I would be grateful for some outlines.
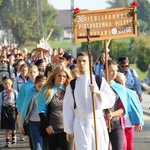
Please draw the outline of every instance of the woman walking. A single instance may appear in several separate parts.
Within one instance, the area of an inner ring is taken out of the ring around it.
[[[36,100],[39,114],[41,121],[41,133],[43,137],[45,137],[48,143],[49,149],[55,150],[58,148],[60,148],[62,150],[70,150],[69,145],[69,144],[66,139],[66,133],[64,132],[63,121],[63,100],[65,93],[66,86],[68,85],[71,79],[71,77],[70,70],[68,69],[63,65],[60,65],[56,66],[52,73],[49,76],[47,81],[37,96]]]

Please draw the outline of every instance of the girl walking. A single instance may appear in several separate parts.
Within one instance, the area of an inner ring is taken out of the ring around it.
[[[25,99],[25,103],[23,105],[20,115],[21,117],[19,127],[20,134],[24,134],[23,124],[24,120],[29,124],[30,135],[32,142],[33,146],[33,150],[42,150],[42,146],[43,148],[43,150],[47,150],[43,147],[45,146],[43,138],[40,135],[39,128],[40,122],[40,118],[37,111],[37,107],[35,103],[35,100],[38,93],[39,92],[46,81],[46,77],[42,75],[38,75],[35,80],[34,87],[29,90],[29,91],[26,95]]]
[[[5,90],[0,93],[0,114],[1,128],[4,129],[4,134],[6,139],[6,143],[5,147],[10,147],[12,143],[13,144],[16,144],[16,136],[17,120],[17,116],[16,103],[16,99],[18,95],[18,92],[12,88],[12,80],[8,77],[4,77],[2,81],[3,81],[4,89]],[[12,133],[12,139],[10,143],[10,140],[9,133],[10,129]]]

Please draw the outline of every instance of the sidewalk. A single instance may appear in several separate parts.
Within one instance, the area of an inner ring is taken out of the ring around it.
[[[150,108],[149,110],[150,106],[150,95],[148,94],[143,93],[142,95],[143,99],[142,103],[141,104],[143,109],[143,113],[146,115],[150,116]]]

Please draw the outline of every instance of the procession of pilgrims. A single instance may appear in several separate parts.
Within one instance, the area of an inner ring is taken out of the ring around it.
[[[141,131],[144,124],[143,113],[141,106],[142,96],[141,83],[135,70],[129,67],[129,60],[127,56],[120,56],[117,60],[113,60],[109,51],[102,50],[97,58],[96,63],[89,59],[89,54],[86,52],[79,52],[76,58],[61,48],[52,48],[42,39],[35,49],[29,52],[27,48],[19,49],[16,43],[6,46],[2,41],[0,45],[0,118],[1,128],[4,132],[4,136],[6,141],[4,147],[10,147],[22,141],[29,141],[29,146],[31,150],[74,150],[93,150],[97,148],[99,150],[134,150],[134,131],[139,132]],[[95,104],[95,112],[93,112],[92,105],[93,100],[91,95],[93,95]],[[96,125],[95,127],[93,114],[96,114]],[[90,74],[89,67],[90,65],[92,68],[92,74]],[[106,81],[106,73],[107,73],[110,80]],[[91,84],[90,76],[92,77],[93,83]],[[108,68],[106,68],[106,61],[108,64]],[[97,135],[95,138],[95,128]],[[98,76],[99,81],[96,80]]]

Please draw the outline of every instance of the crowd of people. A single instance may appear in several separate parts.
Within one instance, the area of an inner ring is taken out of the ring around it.
[[[5,147],[11,147],[11,144],[17,144],[17,139],[16,132],[19,131],[20,135],[20,140],[25,141],[24,134],[27,134],[29,138],[29,143],[31,150],[74,150],[92,150],[96,149],[95,140],[99,141],[97,142],[98,150],[133,150],[134,134],[134,126],[138,132],[142,130],[142,126],[144,125],[143,114],[140,102],[142,101],[142,92],[139,78],[135,70],[129,68],[129,61],[127,57],[123,56],[118,58],[118,64],[111,58],[109,53],[107,54],[108,62],[108,82],[105,81],[106,69],[105,51],[101,52],[96,62],[92,62],[93,68],[92,67],[93,73],[92,75],[93,83],[90,82],[89,63],[88,53],[84,52],[78,53],[76,59],[71,55],[67,53],[61,48],[57,49],[53,49],[53,55],[51,56],[46,52],[42,57],[40,53],[32,55],[27,49],[19,50],[15,44],[14,47],[4,47],[2,44],[0,51],[0,116],[1,128],[4,129],[4,134],[6,139],[6,143]],[[91,92],[93,94],[95,103],[96,125],[95,127],[94,123]],[[97,82],[95,76],[100,77],[100,83]],[[97,138],[96,140],[94,133],[96,127]],[[74,89],[71,87],[74,79]],[[111,127],[111,132],[107,129]],[[9,135],[9,131],[11,131],[11,136]],[[25,124],[27,124],[27,128],[25,128]]]

